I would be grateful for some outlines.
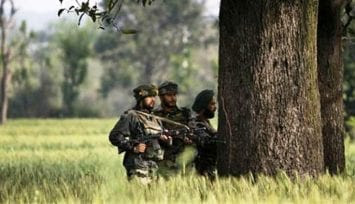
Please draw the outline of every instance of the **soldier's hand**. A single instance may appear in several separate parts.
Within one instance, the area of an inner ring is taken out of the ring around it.
[[[164,142],[169,143],[167,144],[172,144],[172,137],[170,136],[165,135],[161,135],[159,139],[163,141]]]
[[[187,144],[191,144],[194,142],[192,140],[186,137],[184,139],[184,143]]]
[[[134,146],[133,151],[136,153],[144,153],[146,148],[146,144],[140,143],[138,145]]]
[[[169,136],[162,134],[159,139],[165,142],[169,140],[168,139]]]

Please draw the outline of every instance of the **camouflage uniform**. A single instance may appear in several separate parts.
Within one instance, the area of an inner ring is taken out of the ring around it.
[[[155,115],[169,119],[176,122],[182,123],[187,125],[191,118],[191,113],[189,109],[185,108],[181,108],[175,107],[175,109],[171,112],[167,112],[162,109],[158,109],[153,112],[154,114]],[[173,141],[172,145],[164,145],[163,147],[165,151],[164,158],[165,161],[168,161],[167,165],[172,167],[173,168],[177,168],[176,161],[176,159],[177,155],[183,151],[185,146],[185,142],[183,140],[174,138]],[[179,126],[177,126],[168,123],[162,122],[165,129],[170,130],[176,129],[180,129],[183,127]]]
[[[181,140],[182,139],[173,138],[172,145],[162,145],[165,152],[164,155],[164,161],[160,162],[160,166],[168,167],[168,169],[178,171],[179,167],[176,162],[177,156],[184,150],[185,146],[185,141]],[[174,109],[168,112],[161,107],[153,111],[153,114],[158,116],[163,117],[176,122],[187,125],[191,119],[191,113],[190,109],[184,107],[180,108],[176,106]],[[169,92],[178,93],[178,88],[176,83],[170,82],[163,82],[159,87],[159,95],[164,94]],[[162,122],[164,129],[171,130],[177,129],[181,129],[181,126],[177,126],[173,124],[165,122]]]
[[[152,117],[139,113],[137,108],[126,111],[120,118],[110,133],[109,139],[112,144],[118,147],[118,152],[120,153],[125,152],[123,164],[126,169],[129,180],[136,178],[143,183],[148,183],[155,178],[158,167],[156,162],[163,159],[163,151],[159,143],[158,139],[153,139],[146,144],[147,146],[144,153],[134,153],[134,146],[141,142],[138,140],[144,135],[161,133],[162,125],[160,121]],[[149,88],[150,87],[140,87],[143,91],[139,93],[139,86],[137,91],[135,88],[135,96],[138,102],[146,96],[154,95]],[[149,112],[145,110],[139,110],[142,111]]]
[[[216,143],[210,142],[208,140],[203,142],[198,142],[196,143],[197,149],[197,155],[194,161],[195,167],[197,172],[201,175],[207,176],[212,180],[214,180],[216,176],[216,172],[217,152],[217,147]],[[193,118],[189,125],[192,128],[204,128],[206,129],[199,134],[206,134],[211,137],[215,136],[217,132],[212,126],[208,120],[203,121],[197,118]],[[201,135],[197,135],[197,137],[202,137],[207,138]]]

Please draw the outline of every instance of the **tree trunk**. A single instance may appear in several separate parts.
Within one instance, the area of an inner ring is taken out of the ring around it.
[[[318,55],[318,69],[319,87],[321,99],[322,132],[323,136],[324,154],[324,160],[325,168],[332,174],[344,171],[345,167],[344,138],[344,120],[343,101],[342,97],[343,91],[343,75],[342,52],[341,38],[342,32],[342,27],[340,14],[344,0],[339,0],[335,1],[331,0],[323,0],[319,2],[318,27],[318,37],[317,41]]]
[[[8,101],[8,85],[10,81],[11,75],[8,69],[8,66],[7,61],[5,56],[4,62],[2,64],[3,67],[1,80],[0,95],[0,107],[1,105],[0,114],[0,124],[2,124],[6,123],[7,119]]]
[[[6,123],[7,118],[8,100],[7,90],[9,78],[9,72],[8,68],[9,54],[6,48],[7,32],[5,24],[5,21],[1,15],[0,17],[1,40],[0,43],[0,52],[1,58],[2,72],[0,88],[0,124],[2,124]],[[1,10],[3,10],[4,4],[5,3],[1,2],[0,9]]]
[[[219,148],[218,170],[221,175],[240,175],[250,173],[263,173],[269,175],[275,175],[280,169],[291,175],[298,174],[316,175],[324,169],[321,129],[320,102],[318,86],[317,69],[316,37],[318,1],[284,0],[247,1],[237,0],[221,0],[220,17],[219,79],[219,135],[227,140],[226,146]]]
[[[2,67],[0,87],[0,124],[4,124],[7,120],[8,100],[8,87],[10,83],[11,79],[11,71],[9,68],[10,61],[11,49],[7,44],[7,35],[11,28],[14,19],[14,15],[16,11],[13,0],[0,0],[0,31],[1,35],[0,42],[0,55],[1,59],[0,59]],[[9,9],[7,13],[5,8]],[[9,4],[6,6],[5,6],[7,2]],[[8,16],[5,15],[8,13]]]

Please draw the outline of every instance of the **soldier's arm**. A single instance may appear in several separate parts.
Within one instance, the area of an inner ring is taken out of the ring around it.
[[[188,126],[193,130],[192,133],[191,137],[194,142],[196,145],[203,146],[205,142],[205,140],[208,136],[208,129],[204,123],[199,121],[195,118],[192,118],[189,123]]]
[[[130,121],[128,116],[126,115],[122,115],[119,120],[111,131],[109,135],[109,139],[112,145],[114,145],[118,147],[119,153],[126,151],[132,151],[133,149],[133,145],[130,141]]]

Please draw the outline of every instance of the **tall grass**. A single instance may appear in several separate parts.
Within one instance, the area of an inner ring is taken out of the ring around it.
[[[147,187],[134,182],[130,183],[126,180],[125,172],[122,166],[122,156],[117,156],[117,150],[109,144],[107,136],[117,119],[72,119],[70,120],[10,120],[8,124],[0,127],[0,203],[141,203],[279,203],[355,203],[355,144],[347,140],[346,147],[347,171],[343,175],[333,176],[326,174],[316,179],[306,178],[291,180],[281,172],[276,178],[261,176],[256,179],[250,176],[238,178],[223,178],[212,184],[207,180],[194,174],[194,172],[188,172],[184,175],[178,175],[167,180],[161,179]]]

